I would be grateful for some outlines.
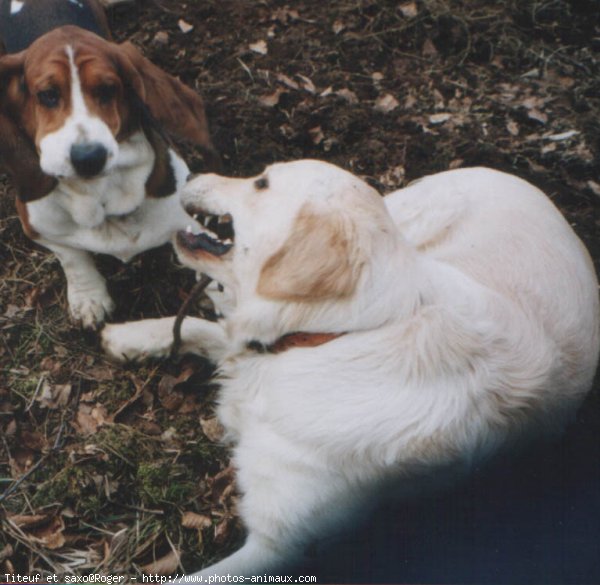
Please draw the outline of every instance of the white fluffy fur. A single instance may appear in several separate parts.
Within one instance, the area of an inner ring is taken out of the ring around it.
[[[233,444],[233,458],[242,495],[240,513],[249,533],[245,546],[200,574],[255,574],[302,550],[302,545],[360,501],[370,488],[391,477],[399,478],[396,489],[406,494],[443,468],[460,470],[519,439],[558,432],[570,420],[592,382],[599,350],[598,283],[587,251],[557,209],[537,188],[515,177],[485,168],[457,170],[428,177],[383,198],[362,181],[337,167],[313,160],[271,165],[264,173],[270,186],[259,190],[253,181],[210,176],[195,178],[186,188],[184,200],[214,213],[232,213],[236,234],[234,247],[224,258],[178,251],[183,262],[224,284],[230,309],[218,323],[189,318],[183,325],[184,351],[196,351],[219,364],[221,388],[218,414]],[[317,298],[288,298],[271,294],[262,279],[270,257],[292,240],[296,243],[274,285],[285,289],[287,279],[312,278],[320,265],[303,254],[302,241],[291,237],[297,218],[308,210],[317,219],[305,239],[323,236],[322,258],[333,252],[326,236],[335,224],[349,257],[339,257],[339,264],[349,266],[352,290]],[[117,359],[164,355],[171,345],[172,318],[107,326],[102,334],[105,350]],[[254,352],[246,347],[251,339],[267,344],[292,331],[347,333],[318,347],[299,347],[275,354]]]

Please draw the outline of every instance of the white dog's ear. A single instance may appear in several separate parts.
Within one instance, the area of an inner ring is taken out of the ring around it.
[[[262,268],[257,288],[258,294],[271,299],[295,301],[308,301],[328,298],[349,296],[353,293],[360,272],[361,264],[356,244],[353,240],[352,232],[339,216],[331,214],[319,214],[305,206],[300,212],[294,223],[291,234],[281,248],[266,261]]]

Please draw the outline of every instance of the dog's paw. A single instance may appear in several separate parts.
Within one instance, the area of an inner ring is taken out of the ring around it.
[[[173,341],[172,329],[164,326],[160,319],[150,319],[141,321],[119,324],[106,324],[101,333],[101,342],[103,350],[110,358],[121,363],[142,361],[151,358],[163,358],[169,356]]]
[[[83,328],[90,329],[97,329],[104,322],[105,318],[113,312],[115,305],[104,285],[92,290],[69,290],[68,294],[69,308],[72,320]]]

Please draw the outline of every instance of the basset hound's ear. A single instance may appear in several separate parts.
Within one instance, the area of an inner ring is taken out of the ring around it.
[[[145,134],[155,154],[154,166],[145,183],[146,193],[151,197],[165,197],[174,194],[177,188],[177,178],[176,178],[169,152],[170,142],[153,120],[146,115],[142,115],[142,126]]]
[[[259,295],[276,300],[309,302],[350,296],[354,291],[361,271],[362,263],[358,248],[353,241],[352,235],[347,229],[340,218],[331,214],[320,214],[309,207],[303,207],[296,219],[291,233],[281,248],[266,261],[261,270],[257,290]]]
[[[23,129],[25,125],[23,119],[25,104],[25,91],[22,81],[24,58],[24,52],[15,54],[11,54],[0,57],[0,167],[8,173],[15,188],[19,199],[23,202],[33,201],[42,198],[53,190],[57,183],[56,179],[44,173],[40,167],[38,154],[32,140]]]
[[[126,42],[117,46],[122,73],[141,101],[145,104],[154,120],[171,135],[192,142],[200,148],[209,170],[216,171],[221,170],[221,159],[211,140],[203,102],[198,94],[174,77],[168,74],[144,57],[131,42]]]

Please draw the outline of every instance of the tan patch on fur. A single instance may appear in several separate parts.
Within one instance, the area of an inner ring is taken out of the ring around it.
[[[123,121],[130,116],[129,108],[125,108],[126,104],[121,80],[104,56],[95,55],[83,47],[77,51],[75,60],[79,75],[82,91],[87,108],[91,115],[103,120],[113,135],[117,138],[121,132]],[[102,86],[110,86],[115,88],[115,96],[104,104],[98,94]]]
[[[334,297],[344,297],[352,294],[360,271],[360,267],[355,250],[338,218],[331,215],[323,215],[315,212],[307,205],[301,210],[296,219],[290,235],[282,247],[266,261],[262,268],[257,289],[258,294],[272,299],[292,301],[308,301]]]
[[[16,208],[24,231],[26,235],[30,238],[34,240],[39,238],[39,234],[31,225],[29,221],[29,217],[27,208],[27,204],[16,198]]]

